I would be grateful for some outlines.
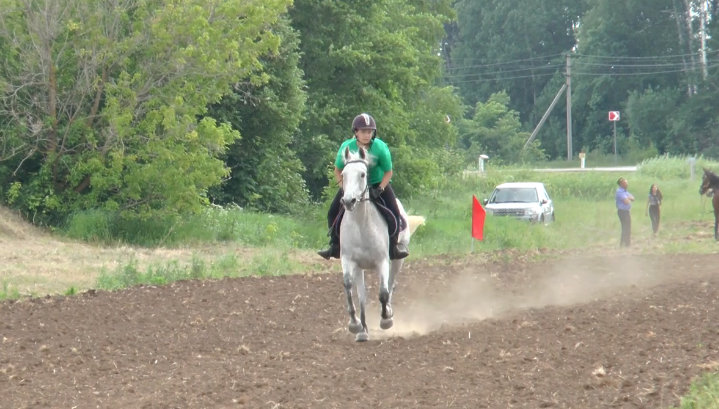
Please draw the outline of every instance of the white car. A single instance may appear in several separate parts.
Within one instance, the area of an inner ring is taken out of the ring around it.
[[[483,199],[487,215],[502,216],[507,216],[527,221],[543,223],[553,222],[555,218],[553,203],[543,183],[537,182],[515,182],[511,183],[505,183],[496,187],[489,199]]]

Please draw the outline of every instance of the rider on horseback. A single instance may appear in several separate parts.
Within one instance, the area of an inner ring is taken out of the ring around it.
[[[395,196],[390,183],[393,173],[391,155],[387,144],[376,136],[376,124],[374,118],[367,114],[363,113],[354,118],[352,126],[355,137],[347,140],[340,147],[336,157],[334,175],[340,187],[329,209],[328,216],[328,226],[330,230],[330,248],[317,253],[327,260],[331,257],[340,258],[340,251],[339,238],[333,226],[340,211],[340,200],[343,196],[342,183],[342,171],[344,167],[343,152],[347,146],[351,152],[357,152],[359,146],[363,147],[373,159],[370,163],[369,171],[370,195],[375,201],[380,197],[399,222],[401,217]],[[409,255],[407,248],[398,241],[399,231],[389,237],[390,247],[390,259],[403,259]]]

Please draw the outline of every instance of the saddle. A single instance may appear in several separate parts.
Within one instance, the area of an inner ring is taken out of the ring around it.
[[[404,217],[396,217],[389,208],[385,205],[384,200],[380,197],[375,200],[369,199],[377,208],[386,220],[390,237],[397,235],[406,229],[408,222]],[[334,231],[338,238],[340,235],[340,227],[345,211],[347,211],[342,206],[333,224]]]

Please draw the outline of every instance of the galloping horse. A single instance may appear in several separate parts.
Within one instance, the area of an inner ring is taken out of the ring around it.
[[[364,281],[364,270],[376,270],[379,274],[379,298],[382,310],[381,314],[380,327],[385,330],[393,327],[393,314],[391,302],[396,276],[403,265],[404,259],[389,260],[389,226],[385,214],[391,220],[395,221],[396,232],[399,236],[399,242],[408,247],[411,233],[409,226],[409,219],[398,199],[397,203],[403,220],[395,220],[385,207],[370,200],[368,179],[370,162],[367,152],[361,146],[357,153],[353,153],[346,149],[344,153],[343,186],[344,194],[341,201],[345,211],[339,228],[341,263],[350,319],[348,327],[350,333],[356,334],[356,341],[360,342],[369,340],[368,330],[365,319],[366,291]],[[360,306],[360,318],[358,321],[352,298],[352,284],[356,285]]]
[[[709,169],[703,167],[704,173],[699,191],[700,195],[704,195],[710,190],[716,192],[719,188],[719,177]],[[714,237],[716,241],[719,241],[719,194],[713,194],[712,198],[712,202],[715,220],[714,229]]]

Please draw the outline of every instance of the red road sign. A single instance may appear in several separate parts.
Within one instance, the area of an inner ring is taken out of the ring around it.
[[[609,111],[608,117],[609,119],[609,121],[619,121],[620,117],[620,112],[618,111]]]

